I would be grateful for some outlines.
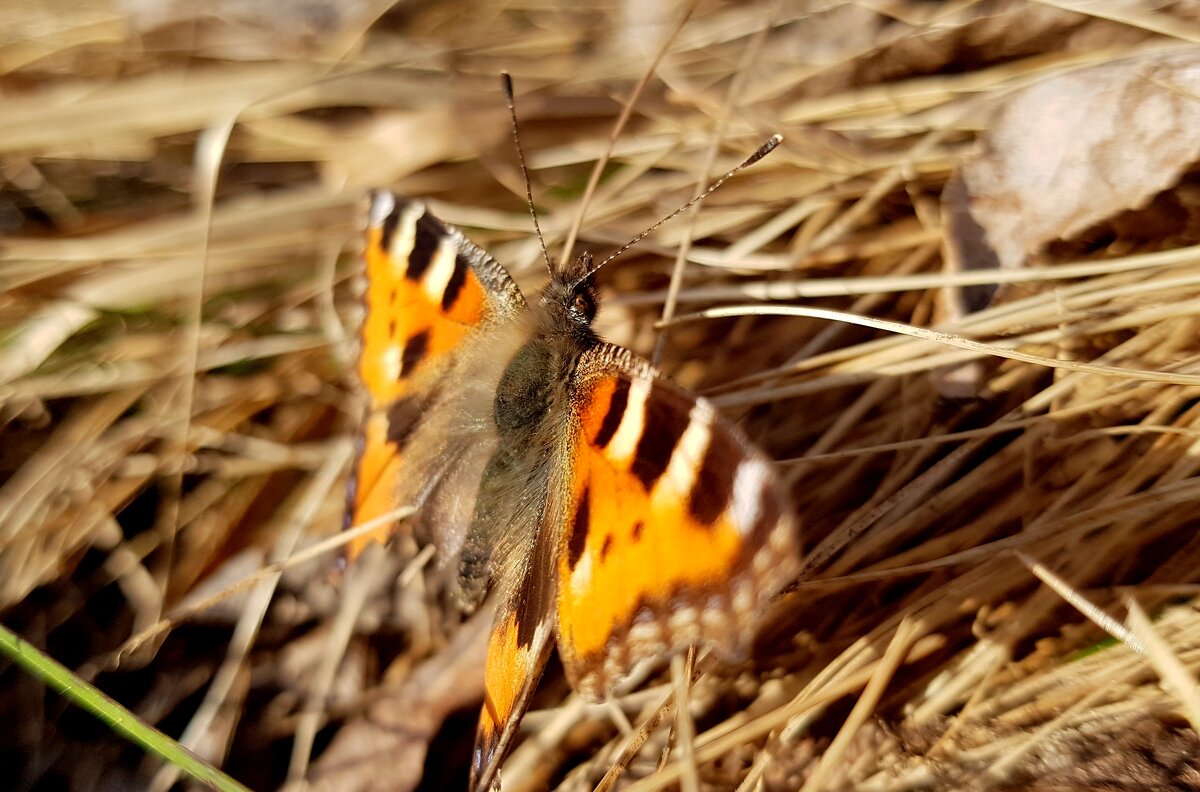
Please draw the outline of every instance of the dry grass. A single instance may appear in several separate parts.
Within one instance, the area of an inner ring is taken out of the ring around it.
[[[753,664],[705,670],[688,694],[696,736],[667,758],[674,734],[669,673],[607,707],[581,704],[551,669],[504,775],[506,790],[590,788],[617,763],[626,789],[668,789],[685,776],[705,789],[1200,789],[1196,675],[1200,664],[1200,204],[1193,175],[1136,213],[1051,246],[1026,270],[942,273],[939,191],[1003,96],[1061,70],[1197,42],[1200,20],[1185,4],[871,1],[698,5],[646,87],[583,222],[580,244],[601,253],[626,241],[778,130],[783,147],[605,271],[604,335],[660,361],[683,384],[708,393],[781,460],[806,527],[806,575],[767,617]],[[431,558],[406,541],[367,571],[331,580],[344,474],[358,406],[350,359],[358,212],[371,185],[423,196],[524,279],[538,272],[497,74],[512,71],[547,244],[556,251],[570,232],[581,192],[622,107],[683,7],[630,2],[583,12],[553,3],[316,2],[292,7],[228,1],[199,16],[185,3],[0,3],[0,177],[0,605],[5,623],[256,789],[307,777],[327,789],[462,785],[479,689],[481,617],[458,626],[426,586]],[[19,788],[167,787],[173,777],[11,668],[3,671],[4,750],[19,756]],[[988,308],[943,322],[942,286],[1006,283]],[[659,319],[705,312],[662,331]]]

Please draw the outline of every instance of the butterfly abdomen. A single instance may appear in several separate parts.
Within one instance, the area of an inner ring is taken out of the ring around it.
[[[544,506],[549,488],[550,465],[563,413],[554,407],[566,391],[567,378],[580,355],[574,343],[560,334],[538,334],[519,348],[506,365],[497,386],[493,404],[493,417],[499,443],[483,474],[476,505],[459,564],[457,597],[466,610],[477,606],[486,592],[488,581],[501,576],[496,571],[525,564],[545,516]]]

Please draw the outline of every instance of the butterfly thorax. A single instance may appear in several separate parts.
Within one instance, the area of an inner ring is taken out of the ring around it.
[[[571,398],[570,385],[581,357],[600,342],[591,327],[597,309],[595,282],[586,275],[591,259],[585,255],[554,274],[532,307],[530,337],[507,362],[496,389],[492,412],[499,441],[482,477],[476,508],[460,562],[457,598],[469,610],[481,601],[489,579],[496,578],[497,564],[503,565],[506,558],[524,558],[545,515],[537,507],[545,503],[550,483],[548,461],[555,457],[557,440],[564,434],[561,422],[569,413],[565,403]]]
[[[532,338],[521,347],[508,364],[498,386],[494,404],[494,415],[501,438],[516,441],[526,440],[550,411],[556,396],[560,396],[580,356],[599,342],[591,326],[596,314],[597,304],[594,280],[586,274],[591,262],[590,256],[584,253],[568,267],[558,269],[543,289],[535,309],[535,327]]]

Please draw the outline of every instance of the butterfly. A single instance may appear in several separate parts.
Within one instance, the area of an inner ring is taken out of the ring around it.
[[[419,507],[413,530],[433,538],[442,558],[457,560],[453,597],[464,611],[474,610],[494,588],[497,606],[484,669],[485,695],[472,756],[471,789],[498,788],[498,770],[555,644],[571,687],[590,699],[602,698],[620,687],[640,665],[692,646],[709,647],[728,659],[745,653],[759,611],[796,574],[800,542],[789,499],[766,457],[705,400],[682,389],[630,351],[602,341],[592,329],[598,306],[595,265],[589,254],[550,267],[549,280],[532,301],[495,259],[417,201],[378,191],[372,196],[365,246],[365,314],[357,369],[369,398],[348,492],[348,521],[359,525],[404,503]],[[394,530],[386,527],[355,542],[350,556]]]

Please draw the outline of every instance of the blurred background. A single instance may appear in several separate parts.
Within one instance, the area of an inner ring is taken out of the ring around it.
[[[574,246],[604,255],[635,236],[778,132],[781,148],[603,271],[600,330],[711,399],[780,462],[805,530],[804,574],[765,618],[753,658],[702,675],[692,691],[695,761],[673,755],[672,717],[652,720],[671,690],[664,674],[615,704],[649,740],[632,752],[610,709],[584,706],[551,667],[504,776],[506,790],[590,789],[616,764],[619,788],[790,789],[1199,789],[1200,525],[1200,179],[1200,12],[1193,3],[1128,0],[820,0],[784,2],[371,2],[367,0],[3,2],[0,17],[0,622],[252,789],[462,789],[482,690],[482,629],[446,609],[428,552],[406,537],[391,548],[386,586],[356,590],[337,564],[345,479],[361,403],[353,366],[360,309],[355,286],[368,188],[422,197],[530,286],[541,272],[498,76],[511,71],[541,225],[552,254],[571,236],[592,170],[612,147]],[[0,663],[0,751],[10,789],[187,789],[189,782],[3,659]],[[664,329],[660,319],[716,308],[725,314]],[[636,92],[633,115],[614,140],[614,123]]]

